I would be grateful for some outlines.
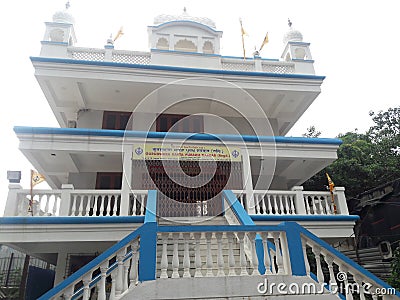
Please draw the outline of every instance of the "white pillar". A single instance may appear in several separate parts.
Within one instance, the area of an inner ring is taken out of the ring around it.
[[[54,286],[55,286],[65,279],[64,277],[65,275],[67,259],[67,253],[65,252],[59,252],[57,258],[57,262],[55,271],[55,275]]]
[[[70,207],[71,201],[71,191],[74,190],[74,186],[71,184],[62,184],[61,189],[62,187],[61,196],[60,212],[59,215],[62,216],[68,216],[69,214]]]
[[[337,213],[343,215],[349,215],[349,213],[346,199],[345,192],[345,188],[343,187],[335,187],[334,190],[334,195],[335,193],[337,197],[336,202]]]
[[[123,168],[122,181],[121,194],[120,215],[123,216],[128,216],[129,214],[129,201],[131,189],[132,175],[132,161],[131,159],[133,151],[133,146],[126,146],[126,149],[124,149],[123,158]]]
[[[307,214],[305,205],[303,197],[303,186],[294,186],[291,190],[295,192],[295,199],[294,199],[296,215],[305,215]]]
[[[242,151],[243,168],[243,172],[244,188],[246,195],[246,200],[247,210],[248,214],[255,214],[255,206],[253,194],[253,187],[251,170],[250,159],[249,153],[246,151]]]
[[[20,184],[16,183],[10,183],[8,187],[9,188],[6,205],[5,207],[4,216],[17,216],[18,214],[18,208],[19,202],[18,195],[18,191],[22,190],[22,186]]]

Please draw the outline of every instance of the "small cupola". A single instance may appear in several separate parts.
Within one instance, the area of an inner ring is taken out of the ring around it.
[[[53,14],[52,22],[45,22],[46,28],[42,44],[41,56],[51,56],[56,57],[61,55],[59,47],[72,46],[77,42],[74,29],[74,25],[75,21],[70,11],[70,5],[69,1],[65,4],[65,9],[58,11]]]
[[[205,17],[195,17],[188,14],[188,13],[185,7],[181,15],[167,15],[163,14],[154,18],[154,25],[148,27],[149,40],[150,48],[153,50],[168,51],[175,51],[208,54],[220,54],[220,39],[222,36],[222,31],[216,30],[216,26],[214,21]]]

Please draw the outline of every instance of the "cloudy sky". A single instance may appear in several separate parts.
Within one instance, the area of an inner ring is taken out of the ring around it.
[[[138,50],[148,50],[147,25],[151,25],[155,16],[159,14],[181,14],[185,6],[189,15],[209,17],[215,21],[218,29],[223,31],[222,55],[242,56],[239,18],[243,19],[243,25],[249,36],[246,41],[247,53],[251,53],[255,46],[259,46],[268,31],[270,41],[260,54],[267,58],[278,58],[283,50],[282,37],[288,29],[287,18],[291,19],[294,27],[302,32],[305,42],[310,42],[317,75],[326,75],[321,94],[288,135],[299,136],[311,125],[315,125],[325,138],[357,128],[362,133],[372,124],[367,112],[382,110],[399,105],[400,99],[398,92],[398,72],[400,65],[398,54],[400,44],[397,1],[389,0],[376,1],[366,0],[313,1],[309,0],[233,1],[198,0],[142,1],[115,0],[111,1],[71,0],[71,11],[76,21],[75,28],[78,40],[77,46],[102,48],[110,34],[115,34],[122,25],[125,33],[115,44],[115,49]],[[1,99],[3,107],[0,111],[0,123],[3,140],[0,161],[0,215],[7,196],[6,170],[22,170],[24,188],[29,188],[28,182],[30,163],[17,151],[18,143],[12,128],[16,125],[39,126],[58,126],[34,77],[30,56],[39,56],[40,42],[45,30],[44,21],[51,21],[54,11],[63,10],[66,0],[21,0],[4,2],[0,11],[2,71]]]

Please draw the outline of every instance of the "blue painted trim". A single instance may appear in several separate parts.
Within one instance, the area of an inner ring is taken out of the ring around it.
[[[189,225],[189,226],[184,225],[180,226],[158,226],[158,232],[172,232],[170,233],[177,232],[221,232],[219,231],[234,232],[241,231],[254,232],[271,231],[269,232],[278,231],[286,231],[286,224],[281,223],[276,225],[199,225],[193,226]]]
[[[204,56],[215,57],[219,57],[222,55],[216,54],[210,54],[198,52],[188,52],[184,51],[170,50],[163,49],[151,48],[150,51],[152,52],[169,53],[173,53],[185,55],[195,55]]]
[[[238,220],[242,225],[256,225],[247,213],[232,191],[230,190],[224,190],[223,192],[223,196],[224,196],[228,203]]]
[[[221,31],[219,31],[209,26],[202,23],[197,22],[189,20],[172,20],[174,21],[169,21],[158,25],[148,26],[150,28],[160,28],[165,26],[172,25],[179,23],[185,23],[194,24],[214,32],[221,33],[223,32]]]
[[[292,275],[299,276],[303,276],[307,275],[306,271],[303,251],[302,246],[302,242],[296,226],[293,224],[298,224],[293,222],[288,222],[285,224],[287,228],[286,234],[288,249],[290,260]]]
[[[68,46],[68,43],[66,42],[62,42],[46,41],[41,41],[41,44],[44,45],[44,44],[49,45],[57,45]]]
[[[133,232],[128,235],[119,242],[115,244],[109,248],[100,255],[81,268],[66,279],[60,283],[55,287],[37,299],[40,300],[47,300],[53,297],[67,287],[72,284],[76,281],[86,273],[92,269],[96,267],[111,256],[114,255],[121,249],[132,241],[139,236],[143,236],[147,231],[147,224],[143,225]]]
[[[318,222],[325,221],[354,221],[354,222],[360,219],[361,218],[357,215],[250,215],[251,219],[256,222],[259,221],[297,221],[295,222],[302,221],[314,221]]]
[[[216,69],[204,69],[198,68],[180,67],[172,66],[150,65],[134,64],[97,61],[79,60],[60,58],[29,57],[32,62],[59,63],[69,64],[84,65],[100,66],[115,67],[120,67],[138,69],[144,69],[166,71],[186,72],[193,73],[209,74],[218,75],[229,75],[265,77],[286,78],[304,79],[317,80],[324,80],[325,76],[310,75],[304,74],[284,74],[278,73],[256,72],[236,71],[232,71]]]
[[[243,55],[242,57],[232,56],[220,56],[223,58],[233,59],[246,60],[246,61],[249,60],[254,60],[254,57],[247,57],[244,59]]]
[[[293,61],[309,63],[314,63],[315,61],[314,60],[310,60],[300,59],[292,58],[292,62]]]
[[[365,269],[343,254],[321,239],[316,236],[306,229],[298,224],[293,222],[292,224],[288,225],[288,222],[283,222],[282,225],[284,225],[286,228],[292,226],[297,232],[302,234],[330,252],[349,265],[368,278],[374,281],[378,284],[387,289],[392,287],[388,284],[370,272]],[[396,290],[396,296],[400,297],[400,292]]]
[[[287,143],[290,144],[314,144],[319,145],[323,144],[334,145],[338,145],[342,144],[342,140],[334,138],[317,138],[295,137],[271,136],[232,135],[227,134],[223,135],[200,133],[187,133],[165,132],[155,132],[133,131],[99,129],[77,128],[62,128],[40,127],[14,126],[14,132],[18,134],[58,134],[71,135],[102,136],[125,137],[153,138],[160,139],[169,138],[167,139],[202,140],[215,140],[255,142]]]
[[[140,237],[139,260],[139,272],[138,277],[139,281],[147,281],[156,279],[156,267],[157,245],[157,223],[153,222],[143,224],[143,231]]]
[[[289,41],[288,44],[299,45],[310,46],[310,43],[304,42]]]
[[[149,190],[148,193],[146,208],[145,218],[144,219],[144,223],[157,223],[156,219],[157,199],[157,191],[155,190]]]
[[[70,217],[54,217],[48,216],[50,217],[0,217],[0,225],[7,225],[16,224],[20,225],[37,224],[98,224],[137,223],[143,223],[146,217],[140,216],[107,216],[85,217],[72,216]]]

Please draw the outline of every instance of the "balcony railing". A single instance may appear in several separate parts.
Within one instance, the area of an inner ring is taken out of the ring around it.
[[[78,47],[68,47],[67,56],[72,59],[77,60],[91,61],[108,62],[131,64],[151,65],[152,52],[145,52],[122,50]],[[281,61],[254,59],[244,60],[240,57],[234,58],[221,57],[220,64],[220,69],[230,71],[253,72],[262,72],[282,74],[290,74],[295,73],[295,63],[291,62],[285,62]]]
[[[18,186],[10,186],[10,188],[4,216],[86,216],[90,217],[101,216],[144,216],[148,190],[134,190],[129,193],[128,201],[128,205],[122,205],[122,190],[74,190],[71,185],[64,185],[64,188],[59,190],[33,190],[31,196],[31,191],[27,189],[14,188]],[[32,212],[29,212],[29,202],[32,195]]]
[[[63,189],[55,190],[32,190],[33,204],[33,213],[29,212],[29,202],[31,195],[30,189],[23,189],[18,185],[10,184],[9,192],[4,216],[84,216],[88,217],[103,216],[144,216],[148,190],[132,190],[126,197],[121,190],[75,190],[71,184],[63,185]],[[329,192],[303,191],[303,187],[295,187],[290,191],[264,190],[253,190],[253,200],[243,191],[237,190],[233,191],[239,201],[248,213],[252,215],[278,216],[299,215],[349,215],[345,196],[344,188],[336,187],[333,196]]]
[[[316,191],[303,191],[303,187],[297,186],[290,191],[264,190],[257,190],[253,191],[253,201],[250,200],[246,192],[237,190],[233,191],[239,201],[249,214],[262,215],[345,215],[349,215],[343,187],[336,187],[333,193]]]

